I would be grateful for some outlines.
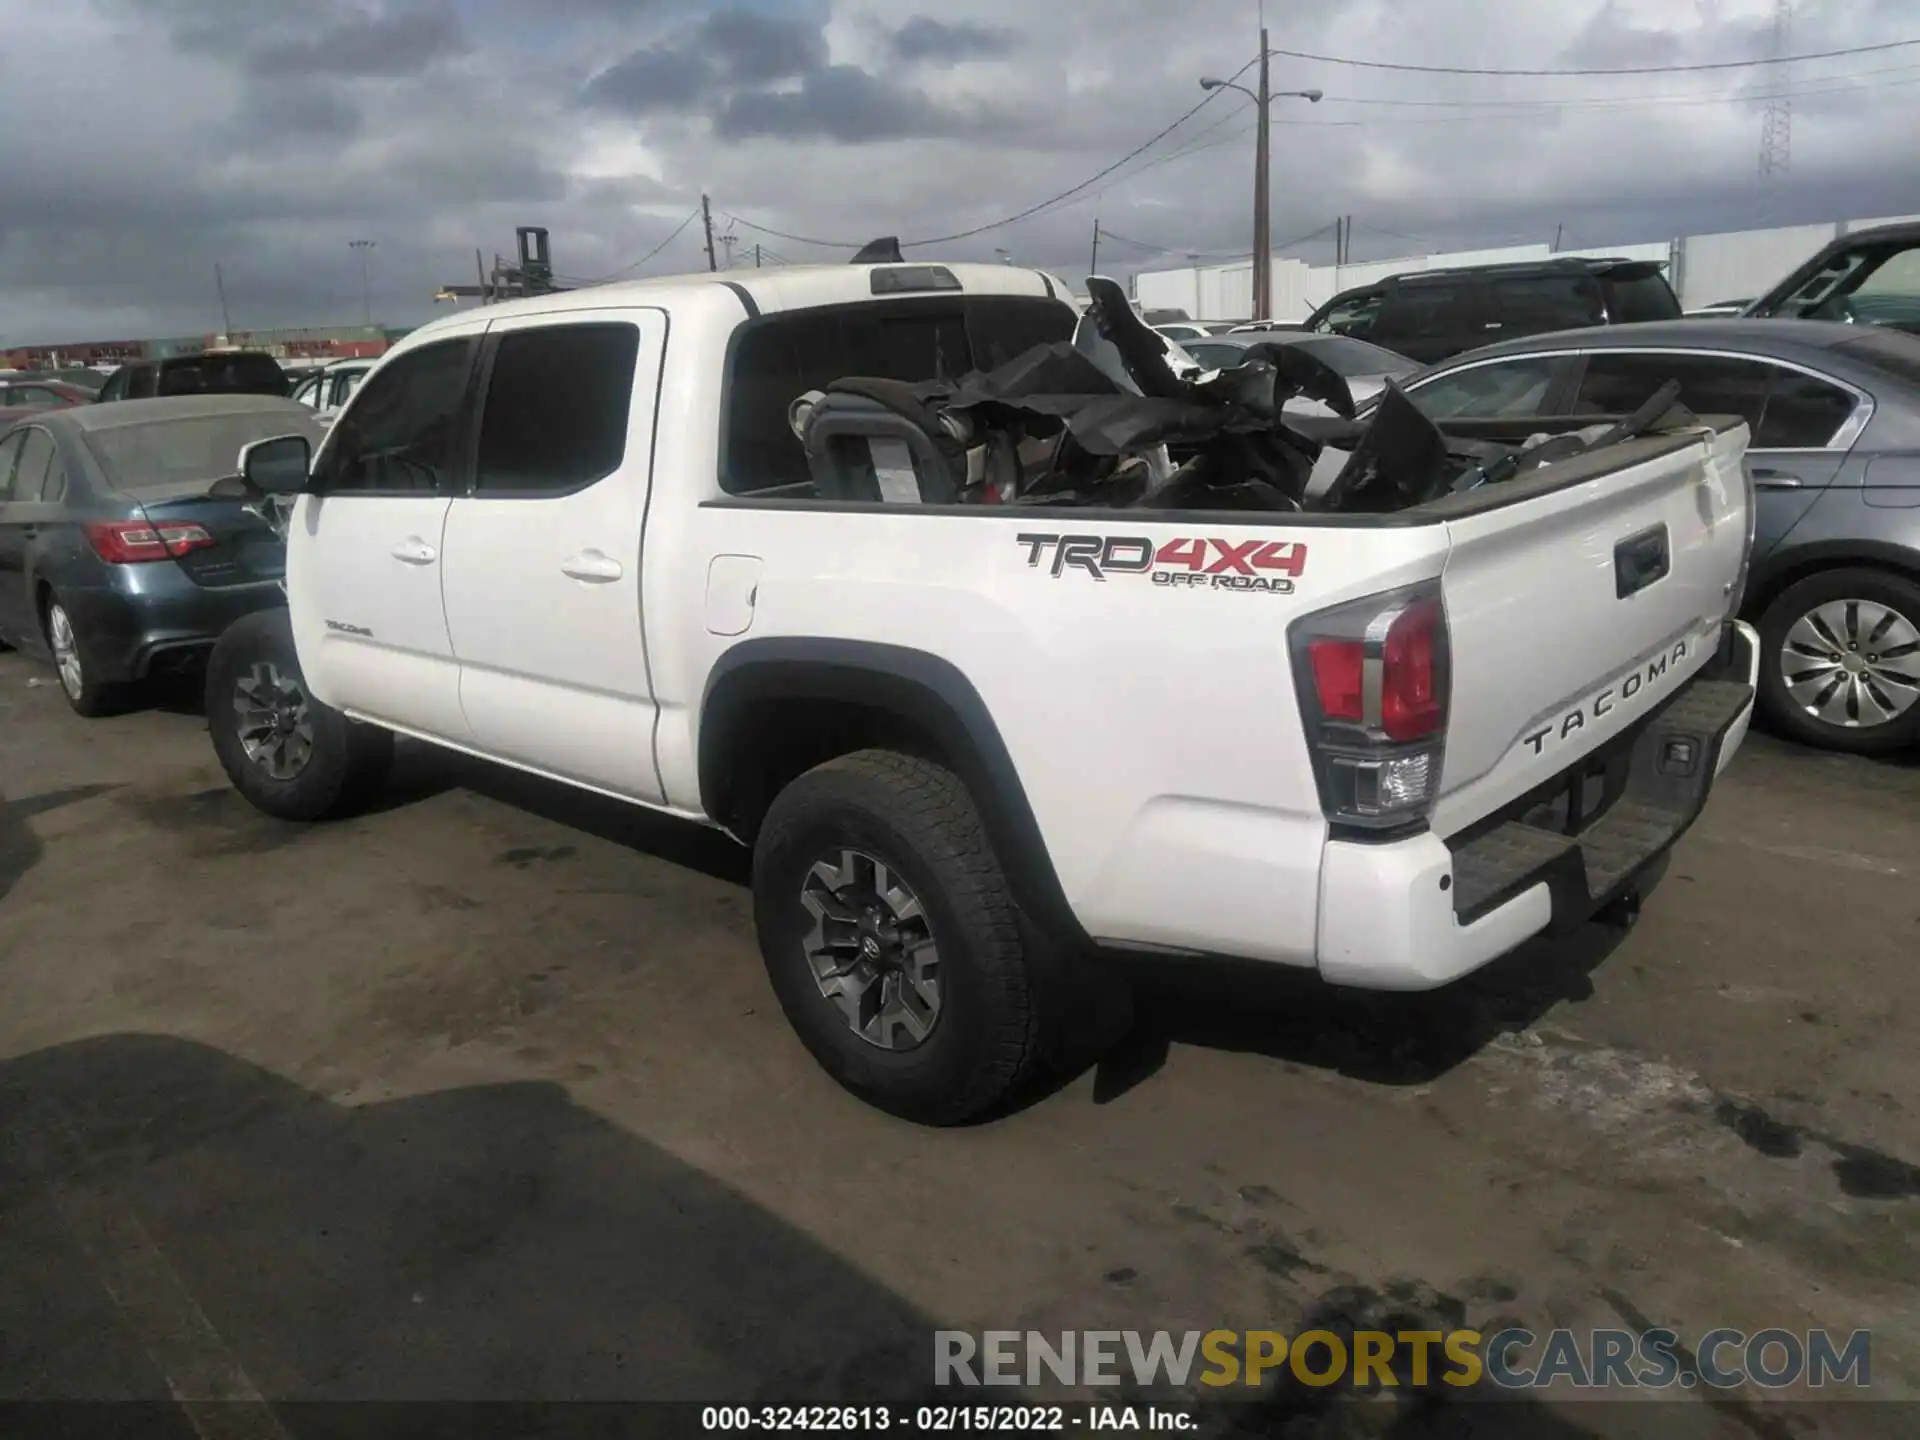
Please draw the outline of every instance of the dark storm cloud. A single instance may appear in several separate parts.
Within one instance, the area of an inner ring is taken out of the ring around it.
[[[825,139],[852,144],[959,135],[985,128],[990,117],[962,116],[934,103],[923,93],[853,66],[835,65],[807,76],[797,90],[736,93],[722,108],[715,120],[716,135],[728,139],[764,138]]]
[[[977,58],[997,58],[1012,54],[1018,42],[1019,36],[1012,29],[969,22],[943,22],[928,16],[917,16],[891,33],[889,44],[894,54],[902,61],[948,63]]]
[[[746,84],[762,84],[817,73],[828,65],[828,48],[820,26],[795,18],[770,16],[743,10],[732,9],[715,12],[699,27],[693,44],[700,52],[716,60],[733,80]]]
[[[268,42],[250,51],[251,65],[268,74],[309,74],[345,77],[389,77],[414,75],[437,61],[465,52],[467,40],[456,13],[447,5],[366,14],[334,23],[316,34]]]
[[[583,92],[589,104],[635,116],[661,112],[684,112],[692,109],[713,90],[716,79],[714,68],[705,56],[672,48],[651,48],[637,51],[591,79]]]

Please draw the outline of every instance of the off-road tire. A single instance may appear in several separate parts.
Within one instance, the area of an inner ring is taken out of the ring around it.
[[[1789,631],[1801,617],[1828,603],[1859,598],[1894,609],[1912,623],[1920,624],[1920,583],[1894,572],[1862,566],[1817,572],[1789,586],[1767,606],[1758,626],[1761,641],[1759,703],[1763,716],[1777,732],[1811,747],[1864,755],[1892,754],[1920,745],[1920,704],[1915,704],[1902,715],[1870,728],[1851,728],[1825,722],[1797,703],[1787,689],[1781,663],[1782,649]]]
[[[801,775],[774,798],[756,837],[753,868],[756,926],[770,981],[791,1024],[818,1063],[846,1089],[879,1109],[932,1126],[961,1124],[1002,1108],[1032,1081],[1042,1061],[1047,1007],[1041,1003],[1040,944],[1030,942],[972,796],[955,773],[932,761],[887,750],[865,750],[833,759]],[[942,1003],[937,1022],[922,1042],[904,1051],[880,1049],[861,1037],[819,989],[804,948],[811,921],[799,898],[812,865],[848,846],[885,859],[923,904],[938,951]]]
[[[266,662],[305,686],[286,610],[269,610],[247,616],[227,629],[215,646],[207,666],[206,711],[210,736],[220,763],[237,790],[260,811],[287,821],[314,821],[351,813],[376,793],[390,768],[394,744],[391,732],[352,720],[306,693],[312,732],[312,750],[304,766],[291,778],[277,779],[247,755],[234,702],[240,683],[259,663]]]

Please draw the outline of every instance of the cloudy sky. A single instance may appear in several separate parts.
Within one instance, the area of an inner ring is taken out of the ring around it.
[[[1202,99],[1198,77],[1235,72],[1257,52],[1258,0],[730,0],[66,0],[42,6],[7,0],[14,17],[0,51],[0,344],[191,333],[218,328],[217,261],[236,328],[358,322],[363,302],[354,239],[370,239],[374,318],[397,325],[428,318],[438,282],[472,278],[475,251],[510,251],[514,224],[546,224],[563,275],[597,279],[633,264],[670,235],[709,192],[738,264],[759,244],[785,260],[842,260],[848,254],[749,227],[828,241],[946,236],[1003,218],[1087,180]],[[1274,87],[1323,89],[1324,103],[1275,102],[1274,239],[1324,231],[1289,253],[1329,262],[1334,216],[1354,215],[1356,259],[1498,242],[1622,243],[1753,224],[1920,212],[1920,158],[1906,117],[1920,92],[1920,46],[1783,67],[1581,79],[1432,76],[1277,58]],[[1768,54],[1772,0],[1268,0],[1272,45],[1327,55],[1432,65],[1552,68],[1686,65]],[[1117,275],[1248,249],[1252,142],[1248,101],[1226,92],[1129,164],[1065,202],[1018,223],[911,253],[960,259],[1011,256],[1081,277],[1096,216],[1110,232],[1100,268]],[[1920,37],[1912,0],[1797,0],[1792,50],[1801,54]],[[1791,177],[1767,187],[1755,175],[1764,93],[1794,91]],[[697,219],[633,275],[704,267]]]

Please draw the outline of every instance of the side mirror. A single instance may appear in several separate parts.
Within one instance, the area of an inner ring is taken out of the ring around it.
[[[239,457],[240,470],[246,482],[257,491],[269,495],[297,495],[306,488],[311,466],[311,445],[305,436],[295,434],[252,442],[241,449]]]

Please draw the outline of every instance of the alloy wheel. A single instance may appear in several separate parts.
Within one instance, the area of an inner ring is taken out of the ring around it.
[[[799,901],[814,922],[802,945],[821,995],[834,1004],[853,1033],[878,1048],[891,1051],[911,1050],[925,1041],[938,1023],[943,1000],[937,948],[927,916],[917,896],[888,864],[859,850],[842,849],[836,858],[813,864],[803,883]]]
[[[233,705],[238,719],[237,732],[247,758],[276,780],[285,781],[297,777],[312,757],[314,736],[309,700],[300,679],[268,661],[258,661],[236,683]]]
[[[78,703],[84,691],[85,678],[74,631],[69,617],[63,606],[55,602],[48,611],[48,624],[50,645],[62,685],[70,699]]]
[[[1849,729],[1872,729],[1903,717],[1920,699],[1920,630],[1911,619],[1885,604],[1862,599],[1838,599],[1818,605],[1788,628],[1778,660],[1788,696],[1808,714],[1823,723]]]

